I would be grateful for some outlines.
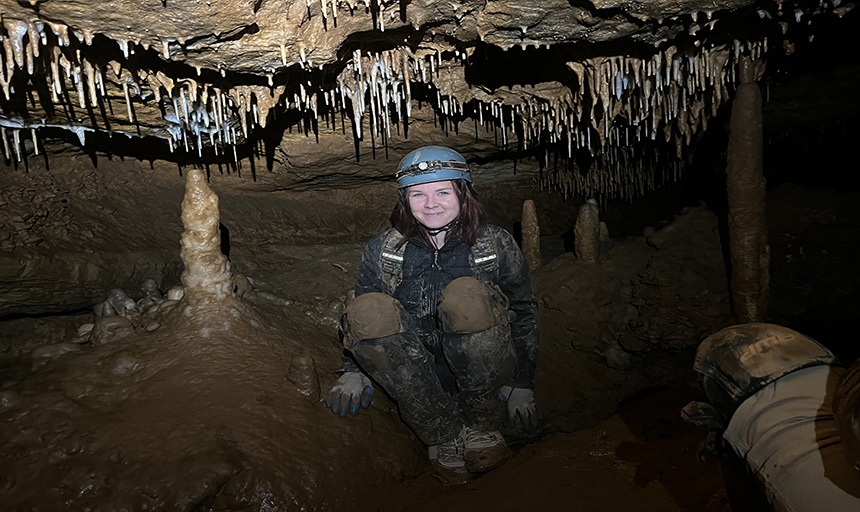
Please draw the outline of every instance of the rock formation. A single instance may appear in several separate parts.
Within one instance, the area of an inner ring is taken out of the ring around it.
[[[466,156],[491,222],[540,241],[532,253],[534,291],[540,303],[541,355],[535,390],[550,433],[590,427],[645,388],[688,382],[691,350],[703,337],[731,322],[719,223],[729,217],[718,202],[682,210],[678,190],[708,179],[712,196],[725,196],[723,130],[738,87],[761,90],[765,164],[802,147],[822,160],[854,146],[859,72],[852,44],[859,17],[850,2],[662,0],[658,2],[500,0],[492,1],[284,0],[0,1],[0,134],[5,158],[0,174],[0,501],[11,510],[70,508],[112,510],[383,509],[386,490],[425,471],[426,454],[382,393],[356,418],[338,419],[316,401],[341,359],[337,320],[350,297],[364,243],[385,228],[398,191],[391,179],[399,158],[425,143],[451,146]],[[799,208],[806,190],[786,194],[769,236],[776,272],[774,300],[780,312],[855,311],[855,196],[824,196],[809,211]],[[604,257],[585,265],[562,247],[584,199],[595,197],[614,240],[599,226],[590,230]],[[846,172],[844,162],[821,166],[797,163],[805,174]],[[519,207],[533,198],[540,238]],[[767,74],[742,81],[743,71],[766,61]],[[820,70],[815,48],[839,49]],[[127,300],[105,301],[116,288],[136,299],[132,313]],[[811,69],[798,83],[784,83],[799,67]]]
[[[536,208],[533,200],[527,200],[523,202],[522,217],[522,250],[529,264],[530,270],[534,271],[541,267],[542,261],[540,246],[540,228],[538,221]]]
[[[543,267],[533,278],[541,306],[541,352],[536,380],[537,403],[544,403],[554,428],[573,430],[592,425],[596,417],[608,415],[620,398],[640,389],[683,382],[690,378],[682,368],[692,364],[690,352],[704,336],[732,323],[716,217],[704,208],[688,209],[670,224],[648,237],[631,237],[612,246],[603,261],[587,263],[566,253]],[[570,382],[569,386],[552,385],[553,382]]]
[[[577,218],[574,230],[575,236],[575,252],[578,260],[588,263],[598,263],[600,256],[600,230],[599,209],[597,203],[594,199],[589,199],[580,207]]]
[[[210,189],[203,174],[197,170],[191,170],[188,175],[185,198],[182,204],[182,218],[185,229],[181,241],[181,257],[186,269],[181,276],[184,289],[184,296],[189,303],[196,306],[212,301],[223,303],[229,297],[233,297],[233,284],[229,262],[221,251],[220,218],[217,195]]]
[[[731,95],[738,78],[740,57],[759,62],[797,38],[806,38],[813,19],[830,23],[850,12],[854,5],[805,1],[756,5],[747,0],[665,2],[618,6],[613,1],[573,6],[568,2],[454,0],[450,3],[334,0],[212,0],[190,4],[164,1],[62,2],[2,3],[0,127],[6,159],[16,161],[48,149],[64,129],[78,144],[117,153],[154,144],[162,158],[205,161],[234,161],[264,150],[268,156],[280,142],[285,130],[311,134],[349,129],[358,144],[389,146],[408,133],[413,112],[429,107],[449,131],[467,120],[492,132],[498,146],[560,155],[566,165],[543,180],[566,193],[631,198],[678,174],[684,165],[685,149]],[[664,162],[641,158],[644,153],[662,155]],[[577,157],[586,153],[593,162],[585,164]]]
[[[732,285],[735,315],[741,323],[760,322],[765,318],[769,291],[769,281],[770,249],[767,242],[767,230],[765,210],[765,199],[766,183],[763,175],[762,148],[762,99],[760,91],[754,81],[764,72],[752,63],[743,62],[741,74],[742,81],[732,105],[730,136],[728,148],[727,185],[729,209],[728,219],[732,262]]]
[[[0,460],[1,501],[7,510],[52,509],[61,503],[72,509],[128,510],[257,509],[289,510],[293,507],[335,510],[350,506],[356,500],[371,501],[371,487],[385,480],[392,482],[421,467],[424,457],[403,426],[391,419],[391,404],[383,397],[357,421],[345,421],[326,410],[311,395],[320,391],[313,359],[327,362],[323,366],[329,375],[340,354],[331,344],[317,343],[313,328],[295,324],[296,314],[261,314],[223,287],[229,275],[210,228],[218,225],[217,198],[199,173],[188,173],[187,196],[183,203],[185,294],[173,308],[146,314],[164,319],[164,326],[150,332],[117,315],[103,317],[92,330],[90,342],[83,345],[67,343],[43,347],[33,357],[39,363],[26,378],[5,381],[0,392]]]

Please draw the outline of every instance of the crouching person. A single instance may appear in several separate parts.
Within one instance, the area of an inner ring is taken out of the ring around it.
[[[536,301],[532,294],[527,262],[511,235],[499,227],[486,224],[484,210],[472,186],[470,169],[460,154],[448,148],[429,146],[413,151],[401,161],[397,174],[400,195],[391,217],[394,227],[378,235],[367,244],[360,267],[355,300],[351,302],[342,318],[345,352],[339,379],[324,402],[339,415],[354,414],[370,403],[375,382],[396,402],[401,418],[427,446],[431,460],[445,471],[462,474],[489,471],[502,463],[511,455],[499,427],[507,409],[508,419],[526,429],[534,429],[539,419],[532,390],[537,353]]]
[[[834,407],[843,445],[850,464],[860,473],[860,360],[858,358],[841,379],[834,398]]]
[[[860,511],[860,472],[855,471],[846,455],[832,405],[844,368],[837,366],[833,354],[814,340],[784,327],[768,324],[744,324],[726,328],[709,337],[699,346],[694,366],[709,403],[695,402],[687,405],[682,414],[691,422],[711,428],[716,452],[721,453],[721,464],[731,507],[734,512],[772,510],[779,512],[837,512]]]

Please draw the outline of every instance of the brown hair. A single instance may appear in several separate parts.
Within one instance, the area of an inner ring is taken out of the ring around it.
[[[487,224],[485,211],[479,197],[470,183],[462,179],[457,179],[450,181],[458,196],[460,204],[460,213],[451,226],[449,235],[460,235],[469,246],[473,246],[477,238]],[[430,235],[426,227],[416,220],[411,211],[408,200],[407,193],[409,187],[399,188],[399,199],[392,212],[390,219],[392,224],[404,237],[398,244],[398,248],[413,236],[420,236],[429,246],[433,247]]]

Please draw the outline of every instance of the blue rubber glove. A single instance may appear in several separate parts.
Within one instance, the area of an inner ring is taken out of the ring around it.
[[[499,389],[499,398],[503,401],[507,402],[508,415],[511,426],[514,426],[518,419],[522,423],[523,427],[527,430],[537,426],[540,421],[540,416],[535,403],[533,390],[521,388],[513,388],[510,386],[501,386]]]
[[[359,412],[360,408],[367,408],[371,404],[373,393],[373,387],[371,381],[363,374],[355,372],[346,372],[340,376],[332,387],[327,398],[323,400],[326,406],[334,413],[344,417],[348,414],[355,416]]]

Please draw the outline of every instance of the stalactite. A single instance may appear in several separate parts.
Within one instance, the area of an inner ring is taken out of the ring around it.
[[[392,127],[407,122],[411,115],[413,87],[424,83],[431,97],[430,103],[444,119],[472,116],[505,147],[510,142],[526,150],[541,149],[545,165],[549,165],[547,146],[561,148],[568,160],[560,172],[547,172],[543,183],[583,197],[631,197],[683,172],[683,163],[661,162],[661,168],[641,164],[635,147],[651,147],[660,139],[672,142],[675,156],[682,157],[697,130],[704,129],[734,88],[737,61],[743,54],[756,61],[766,58],[767,41],[738,41],[726,46],[686,48],[667,46],[649,56],[599,56],[566,63],[578,79],[572,90],[558,83],[506,87],[490,92],[478,87],[466,88],[465,67],[475,48],[452,47],[447,43],[422,41],[418,46],[404,46],[376,52],[354,51],[332,88],[307,80],[316,65],[323,65],[311,45],[282,41],[271,47],[285,67],[296,62],[302,67],[298,81],[279,86],[273,69],[266,74],[269,85],[216,88],[202,78],[201,67],[195,65],[197,80],[169,76],[162,70],[122,69],[136,49],[148,49],[150,41],[116,41],[126,61],[109,63],[117,79],[106,78],[104,62],[87,58],[95,34],[87,30],[71,34],[63,23],[3,16],[3,50],[0,54],[0,83],[8,100],[15,73],[50,68],[51,101],[58,105],[69,97],[81,107],[97,110],[106,97],[123,95],[129,124],[134,122],[134,106],[151,93],[166,113],[164,129],[154,129],[155,134],[200,154],[207,137],[210,145],[234,145],[266,125],[274,108],[296,109],[316,119],[350,107],[355,134],[361,140],[369,134],[389,141]],[[309,13],[320,22],[336,17],[339,7],[357,8],[357,2],[308,0]],[[373,3],[381,31],[393,12],[394,2]],[[80,117],[69,128],[81,135],[95,127]],[[580,151],[593,158],[589,169],[580,169],[575,160]],[[694,21],[688,31],[693,37],[715,23],[699,24]],[[165,38],[152,49],[169,53],[169,40]],[[366,13],[371,11],[371,2],[365,0]],[[217,69],[226,77],[226,67]]]
[[[0,126],[0,137],[2,137],[3,141],[4,156],[7,160],[11,159],[10,149],[8,144],[8,140],[5,126]]]

